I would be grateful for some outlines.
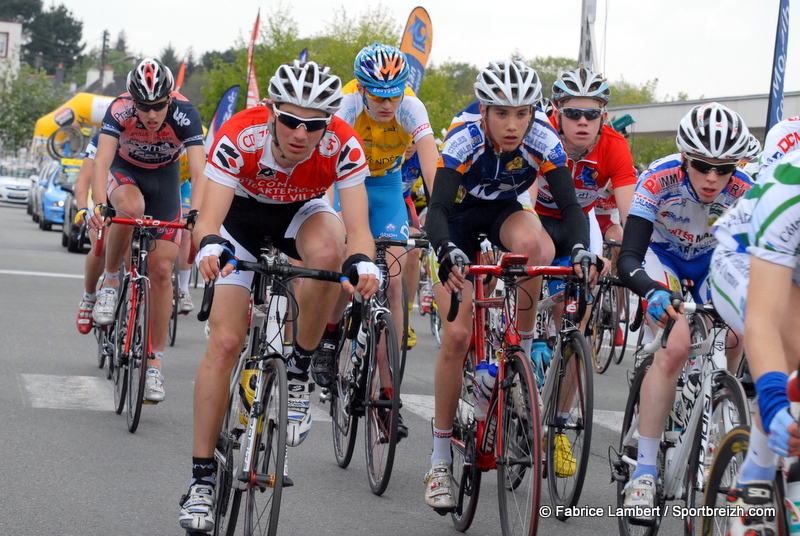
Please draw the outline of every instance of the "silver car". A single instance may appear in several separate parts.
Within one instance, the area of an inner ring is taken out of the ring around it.
[[[37,175],[37,168],[31,165],[17,164],[0,164],[0,201],[15,203],[27,203],[32,182],[31,177]]]

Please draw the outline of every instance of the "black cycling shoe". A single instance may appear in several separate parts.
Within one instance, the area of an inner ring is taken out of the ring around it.
[[[335,375],[334,368],[336,360],[338,347],[338,339],[327,338],[327,332],[325,337],[321,340],[315,353],[312,360],[311,373],[315,383],[321,387],[325,388],[331,386]],[[337,334],[331,334],[335,337]]]
[[[408,438],[409,432],[408,427],[404,425],[402,415],[398,411],[398,417],[397,440],[398,444],[402,438]]]

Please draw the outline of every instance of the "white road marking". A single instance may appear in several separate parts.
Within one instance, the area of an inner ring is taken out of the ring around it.
[[[63,278],[84,279],[84,275],[60,273],[45,272],[29,271],[7,270],[0,270],[0,274],[11,275],[35,276],[44,277],[56,277]]]
[[[68,376],[37,374],[18,374],[18,380],[27,406],[35,408],[80,410],[111,411],[113,406],[113,389],[112,384],[108,379],[91,376]]]

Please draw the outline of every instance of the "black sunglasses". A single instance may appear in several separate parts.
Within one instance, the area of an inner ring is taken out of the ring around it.
[[[306,129],[307,132],[315,132],[326,128],[330,121],[330,116],[322,118],[301,118],[287,112],[282,112],[276,106],[274,109],[277,120],[290,129],[294,130],[302,126]]]
[[[738,163],[732,163],[716,164],[708,162],[704,160],[686,155],[686,159],[691,166],[697,171],[702,174],[709,174],[713,169],[719,175],[726,175],[734,173],[738,167]]]
[[[169,105],[170,101],[168,98],[167,100],[152,104],[149,104],[137,102],[134,103],[137,110],[142,112],[147,113],[151,111],[161,111]]]
[[[579,120],[583,116],[590,121],[595,120],[601,117],[603,112],[603,108],[587,108],[565,107],[559,109],[560,113],[570,120]]]

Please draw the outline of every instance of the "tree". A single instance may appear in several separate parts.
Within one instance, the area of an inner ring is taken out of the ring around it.
[[[542,84],[543,97],[550,98],[552,95],[552,89],[553,85],[560,75],[567,71],[576,69],[579,66],[577,60],[571,58],[547,56],[549,57],[537,57],[532,61],[527,63],[536,70]]]
[[[0,79],[0,109],[4,111],[0,116],[0,140],[5,148],[16,149],[30,143],[35,124],[38,119],[54,110],[66,100],[67,96],[63,88],[55,88],[51,80],[47,78],[43,70],[35,71],[24,64],[16,76],[12,75],[10,69],[1,70],[5,73]]]
[[[664,138],[654,138],[639,136],[630,136],[628,140],[633,156],[634,162],[636,166],[648,166],[654,161],[663,157],[677,152],[676,142],[674,137]]]
[[[0,20],[22,23],[24,25],[28,23],[41,13],[42,9],[42,0],[4,0],[0,5]]]
[[[22,46],[22,60],[35,68],[40,67],[50,74],[54,73],[57,66],[61,63],[67,70],[78,61],[85,45],[80,42],[82,38],[83,23],[75,19],[70,11],[62,3],[57,6],[52,5],[48,11],[41,12],[28,24],[23,28],[30,38],[30,42]]]
[[[123,28],[119,33],[115,44],[113,48],[115,50],[127,54],[127,49],[128,47],[126,34]]]
[[[172,71],[174,76],[177,76],[178,70],[180,66],[182,60],[178,56],[177,52],[173,47],[171,42],[162,50],[158,59],[168,67]]]
[[[473,85],[478,73],[478,69],[471,65],[463,63],[445,63],[440,66],[432,66],[426,70],[420,89],[419,96],[426,106],[429,118],[435,137],[442,139],[442,130],[448,128],[454,116],[475,99]]]
[[[622,105],[645,104],[657,102],[656,94],[655,94],[658,81],[657,78],[640,85],[633,84],[625,81],[623,77],[621,80],[610,84],[611,88],[611,103],[616,106]]]

